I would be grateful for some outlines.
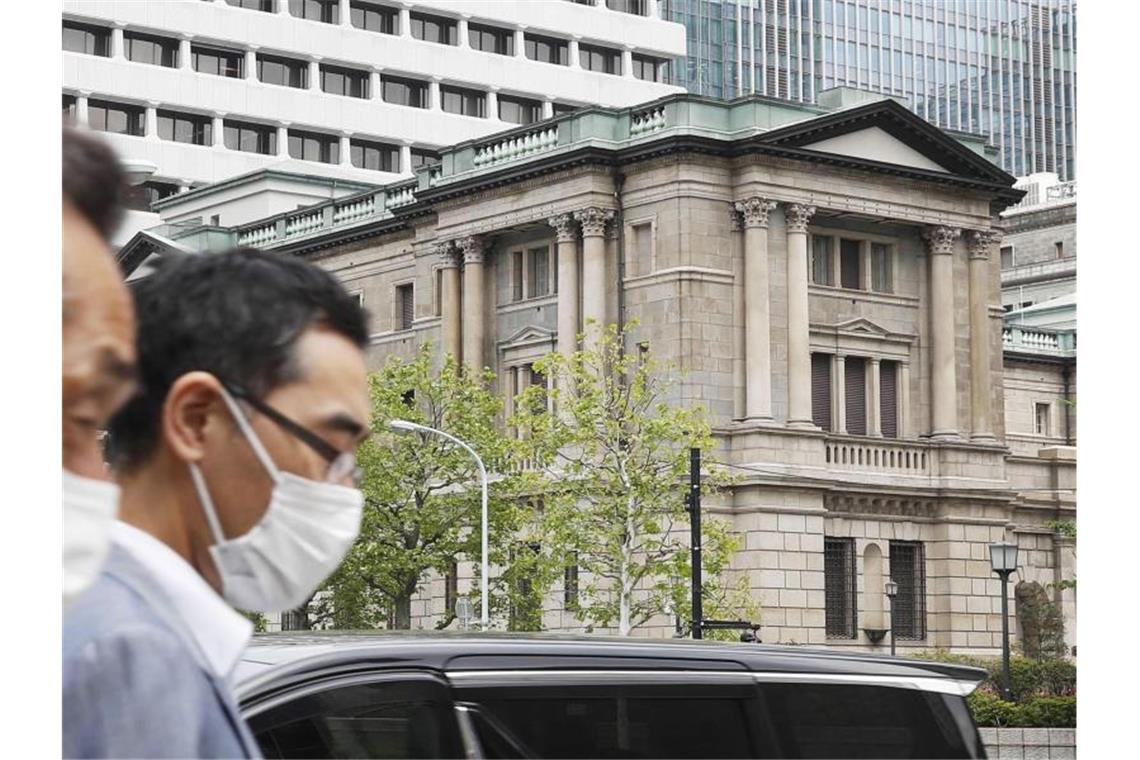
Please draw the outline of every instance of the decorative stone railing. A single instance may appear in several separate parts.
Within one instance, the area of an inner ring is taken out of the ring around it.
[[[1075,274],[1077,266],[1075,256],[1065,258],[1019,265],[1001,270],[1001,279],[1003,286],[1032,281],[1049,277],[1071,274]]]
[[[832,468],[863,471],[869,472],[920,475],[927,475],[930,471],[929,454],[926,446],[910,442],[882,440],[873,442],[863,439],[834,437],[827,440],[825,444],[825,463]]]
[[[275,223],[270,223],[257,226],[240,231],[238,235],[238,245],[245,246],[260,247],[275,240],[277,235]]]
[[[307,234],[322,227],[324,223],[324,213],[322,208],[318,208],[310,212],[300,214],[286,218],[285,229],[285,237],[288,238]]]
[[[1003,328],[1003,345],[1005,349],[1045,354],[1058,355],[1072,352],[1076,350],[1076,330],[1054,330],[1046,328],[1040,328],[1011,325]]]
[[[542,153],[554,148],[558,142],[558,124],[543,124],[545,125],[520,133],[516,133],[476,146],[473,161],[475,168],[482,168]]]
[[[666,127],[666,113],[663,104],[650,109],[632,113],[630,119],[630,137],[636,137],[658,131]]]
[[[1062,200],[1076,197],[1076,180],[1065,182],[1046,188],[1046,201],[1058,200]]]
[[[371,216],[375,212],[376,200],[374,194],[336,205],[333,216],[334,224],[347,223]]]
[[[395,206],[403,205],[415,200],[410,187],[405,187],[392,196],[386,196],[383,191],[334,200],[286,214],[237,230],[237,243],[244,246],[265,247],[339,227],[353,224],[379,217]]]
[[[392,194],[388,195],[386,205],[389,208],[396,208],[414,203],[416,199],[415,198],[413,186],[406,186],[401,188],[394,188]]]

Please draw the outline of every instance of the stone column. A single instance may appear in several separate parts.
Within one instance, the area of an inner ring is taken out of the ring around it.
[[[525,45],[525,35],[526,25],[520,25],[515,31],[515,56],[521,58],[526,58]]]
[[[579,69],[581,68],[580,52],[579,43],[581,38],[580,35],[574,35],[569,41],[568,51],[569,59],[569,67]]]
[[[463,48],[470,48],[469,31],[469,16],[464,15],[458,19],[457,25],[458,47]]]
[[[399,9],[398,23],[399,27],[398,32],[399,36],[410,38],[411,36],[410,19],[410,7],[406,5]]]
[[[400,165],[399,169],[400,173],[412,174],[412,168],[411,143],[407,141],[401,142],[400,151]]]
[[[434,75],[429,83],[429,110],[440,111],[442,110],[441,90],[440,87],[441,78]]]
[[[770,326],[769,303],[770,293],[767,242],[769,213],[777,204],[773,201],[758,197],[752,197],[735,203],[735,209],[742,214],[744,222],[744,273],[746,386],[745,401],[745,418],[751,420],[772,420]]]
[[[215,112],[212,121],[212,129],[213,135],[212,146],[216,149],[224,149],[224,122],[225,112]]]
[[[630,78],[634,78],[632,58],[632,47],[624,47],[621,56],[621,65],[622,69],[620,73],[623,77]]]
[[[492,87],[488,89],[486,96],[486,108],[487,118],[495,120],[499,120],[499,116],[497,94],[498,88]]]
[[[145,139],[152,140],[158,140],[157,113],[157,106],[160,104],[156,101],[148,101],[145,110],[144,133]]]
[[[117,58],[121,59],[126,57],[124,39],[124,24],[120,22],[115,22],[111,32],[111,58]]]
[[[76,98],[76,123],[81,126],[85,127],[89,126],[89,100],[90,92],[80,91]]]
[[[940,226],[928,228],[924,236],[929,249],[930,275],[931,349],[932,437],[938,439],[958,438],[956,377],[953,254],[960,230],[955,228]]]
[[[788,426],[800,428],[813,428],[811,409],[811,363],[809,341],[808,276],[807,224],[815,212],[815,207],[801,204],[788,204],[785,209],[787,237],[788,356]]]
[[[733,369],[734,387],[734,419],[743,419],[746,415],[746,350],[744,324],[745,308],[744,286],[743,233],[743,221],[740,214],[733,208],[730,214],[730,221],[732,233],[732,256],[734,281],[733,294],[733,326],[734,349]]]
[[[257,51],[259,46],[254,45],[245,51],[245,79],[254,81],[258,80],[257,61]]]
[[[382,100],[383,93],[382,86],[381,73],[382,69],[378,67],[369,72],[369,99],[373,99]]]
[[[995,437],[992,431],[992,379],[990,363],[990,321],[988,312],[989,292],[990,250],[1000,245],[1001,231],[972,231],[968,236],[969,252],[969,313],[970,335],[971,409],[971,439],[994,442]]]
[[[542,101],[542,116],[543,120],[552,118],[554,114],[552,97],[548,96]]]
[[[833,431],[838,434],[846,434],[845,380],[845,355],[836,353],[833,363],[834,370],[832,388],[834,414]]]
[[[444,354],[450,354],[459,366],[462,361],[461,328],[461,308],[459,264],[459,256],[452,243],[446,242],[437,245],[435,249],[442,270],[440,299],[441,325],[441,344]]]
[[[897,390],[898,398],[898,434],[900,439],[909,438],[911,434],[910,411],[910,367],[909,362],[901,362],[898,366]]]
[[[183,34],[179,42],[178,63],[178,69],[188,70],[192,70],[192,60],[191,39],[191,35]]]
[[[285,15],[290,15],[288,7],[289,3],[288,0],[277,0],[276,5],[276,10],[278,14]]]
[[[578,260],[577,251],[577,231],[575,222],[571,214],[566,213],[551,218],[547,223],[557,231],[557,271],[558,277],[557,310],[557,351],[565,357],[572,355],[576,349],[579,318]]]
[[[282,122],[277,129],[277,155],[280,157],[289,157],[288,142],[288,128],[291,122]]]
[[[870,369],[868,376],[867,401],[866,407],[867,417],[867,435],[872,436],[881,436],[881,397],[880,392],[881,384],[881,360],[877,357],[871,357],[869,361]]]
[[[313,56],[308,65],[308,89],[320,91],[321,89],[320,66],[321,56]]]
[[[652,18],[658,18],[660,17],[658,0],[647,0],[647,17]]]
[[[614,217],[613,210],[596,207],[590,207],[574,213],[574,217],[581,225],[583,242],[582,255],[582,319],[583,329],[587,334],[586,347],[594,347],[607,322],[606,305],[605,250],[605,235],[607,223]],[[589,324],[591,319],[597,324],[593,328]]]
[[[484,263],[485,241],[479,237],[471,236],[460,240],[459,245],[464,261],[462,352],[464,364],[475,370],[482,370],[485,366],[484,348],[485,320]]]
[[[343,132],[339,138],[339,164],[342,166],[351,167],[351,138],[352,132]]]
[[[351,13],[350,0],[339,0],[339,24],[346,26],[351,26]]]

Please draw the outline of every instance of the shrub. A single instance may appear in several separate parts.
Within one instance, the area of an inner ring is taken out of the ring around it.
[[[1013,725],[1016,719],[1017,704],[1003,700],[996,694],[986,689],[980,687],[966,698],[975,721],[979,726],[988,727],[1001,727]]]
[[[982,727],[1072,728],[1076,726],[1076,697],[1038,697],[1022,703],[1004,701],[996,694],[988,690],[979,688],[966,699],[977,724]]]

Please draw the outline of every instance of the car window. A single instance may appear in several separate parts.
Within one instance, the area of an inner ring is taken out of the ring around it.
[[[760,687],[783,754],[788,757],[811,758],[967,758],[973,756],[962,734],[961,723],[950,708],[948,701],[964,701],[958,697],[903,688],[877,686],[791,683],[762,683]]]
[[[711,690],[669,686],[612,687],[566,686],[562,687],[514,687],[507,689],[483,688],[463,696],[512,732],[527,748],[543,758],[740,758],[753,756],[752,727],[754,723],[750,713],[756,709],[751,690],[736,689],[732,695]]]
[[[430,678],[419,680],[382,680],[304,692],[294,699],[281,703],[252,717],[250,726],[266,758],[443,758],[461,756],[453,709],[445,688]]]

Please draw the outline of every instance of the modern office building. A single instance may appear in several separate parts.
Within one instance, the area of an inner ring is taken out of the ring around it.
[[[103,132],[124,159],[153,167],[153,175],[135,189],[139,207],[179,191],[270,168],[333,179],[376,185],[411,176],[415,167],[437,160],[441,148],[589,105],[629,106],[680,90],[661,81],[665,61],[684,54],[684,28],[660,19],[654,2],[496,2],[492,0],[367,1],[361,0],[186,0],[179,2],[66,0],[63,5],[63,111],[75,120]],[[307,202],[344,194],[321,186]]]
[[[999,148],[999,165],[1015,176],[1052,171],[1066,181],[1076,176],[1076,0],[661,0],[662,17],[686,26],[688,55],[670,65],[666,80],[696,93],[730,99],[751,93],[815,104],[821,92],[836,86],[856,87],[903,98],[912,111],[943,129],[983,133]]]

